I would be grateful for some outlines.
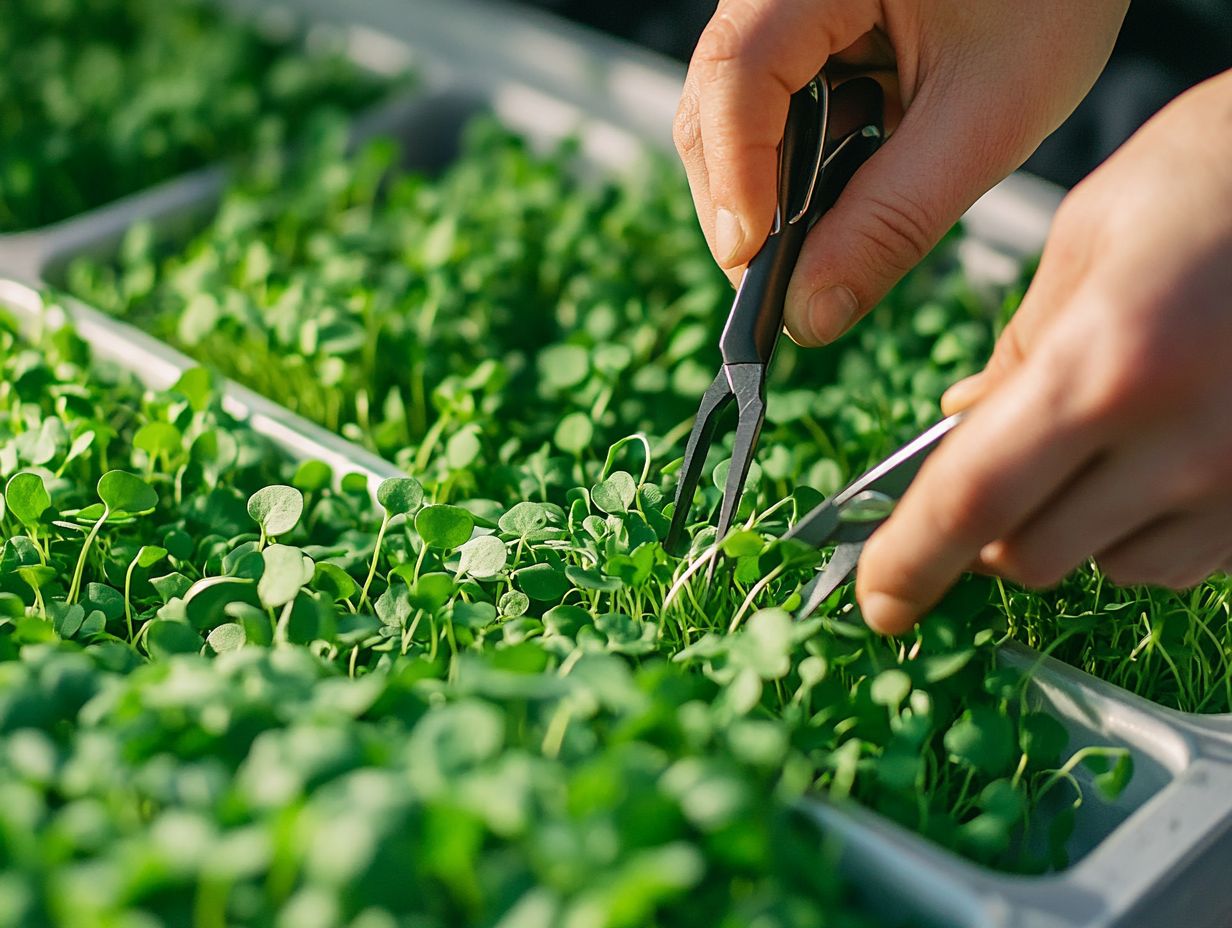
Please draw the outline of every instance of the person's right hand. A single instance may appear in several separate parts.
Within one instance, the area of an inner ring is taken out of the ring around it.
[[[862,169],[808,237],[788,294],[785,323],[794,340],[810,346],[835,340],[931,248],[976,198],[1022,163],[1040,141],[1072,111],[1106,63],[1129,0],[1039,0],[734,0],[722,0],[698,42],[688,73],[674,131],[703,229],[715,258],[735,281],[769,234],[775,206],[777,155],[790,97],[832,59],[835,72],[847,67],[877,74],[887,90],[887,117],[893,135]]]

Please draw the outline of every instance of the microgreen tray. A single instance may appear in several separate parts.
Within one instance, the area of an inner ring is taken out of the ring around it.
[[[368,55],[360,66],[351,50],[356,38],[344,27],[331,27],[271,6],[221,12],[195,0],[112,0],[110,5],[81,0],[51,6],[20,0],[0,32],[0,44],[9,44],[15,77],[9,106],[21,110],[11,140],[10,161],[0,177],[0,261],[18,263],[37,248],[44,232],[77,218],[149,196],[173,196],[186,176],[207,187],[222,183],[221,161],[243,157],[267,137],[293,138],[302,126],[326,111],[365,112],[405,86],[410,73],[407,61]],[[91,90],[66,107],[61,83],[89,85]]]
[[[1103,801],[1083,766],[1073,770],[1085,794],[1066,851],[1075,864],[1061,873],[1034,877],[1004,875],[976,866],[865,809],[811,801],[801,811],[844,839],[842,866],[867,905],[884,915],[887,924],[1022,928],[1175,924],[1216,925],[1227,908],[1227,896],[1211,890],[1212,873],[1232,847],[1232,720],[1224,717],[1198,717],[1163,709],[1020,646],[1010,645],[1003,652],[1008,663],[1032,669],[1032,703],[1061,720],[1070,737],[1070,750],[1093,744],[1124,746],[1133,754],[1134,774],[1127,789],[1114,801]],[[60,300],[58,309],[47,311],[37,290],[15,281],[0,279],[0,305],[29,330],[70,320],[100,359],[130,369],[155,389],[173,384],[194,362],[162,343],[73,299]],[[224,406],[294,458],[324,460],[338,473],[363,472],[372,483],[399,473],[396,467],[231,382],[223,387]]]
[[[1089,789],[1067,848],[1074,865],[1048,876],[1006,876],[975,866],[866,810],[812,803],[803,811],[845,837],[844,867],[889,924],[1023,928],[1224,924],[1232,896],[1219,874],[1232,849],[1232,716],[1197,716],[1164,709],[1022,647],[1006,647],[1006,661],[1034,667],[1034,699],[1063,721],[1074,743],[1124,744],[1134,755],[1131,785],[1114,802],[1104,803]],[[676,68],[584,33],[499,7],[473,9],[457,2],[417,4],[414,17],[393,0],[371,0],[337,5],[318,0],[297,0],[293,7],[352,28],[356,56],[427,62],[424,94],[387,113],[417,164],[436,165],[448,157],[465,116],[479,107],[491,109],[510,127],[544,143],[576,133],[599,170],[621,165],[643,143],[663,147],[681,76]],[[18,242],[0,242],[0,269],[15,278],[0,284],[0,303],[27,323],[36,324],[42,310],[36,287],[77,255],[112,252],[126,229],[138,219],[151,221],[159,233],[174,237],[209,211],[221,187],[221,174],[207,171]],[[962,258],[971,277],[1008,280],[1021,258],[1039,249],[1057,194],[1027,178],[1012,178],[972,209]],[[295,457],[321,457],[340,471],[361,471],[374,481],[398,472],[394,466],[233,383],[226,388],[227,405]],[[62,301],[78,330],[100,355],[133,370],[155,385],[168,385],[192,362],[163,344],[74,300]]]

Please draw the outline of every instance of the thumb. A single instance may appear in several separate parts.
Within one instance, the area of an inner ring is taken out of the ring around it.
[[[932,87],[920,91],[889,140],[861,167],[831,210],[823,215],[806,242],[788,292],[784,321],[794,340],[808,346],[831,343],[880,300],[905,272],[918,263],[981,194],[1016,167],[1023,154],[1007,132],[998,135],[981,115],[982,107],[971,101],[941,100],[946,95]]]

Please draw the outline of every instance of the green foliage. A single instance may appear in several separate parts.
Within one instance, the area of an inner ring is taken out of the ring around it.
[[[0,818],[30,809],[26,832],[56,836],[64,856],[48,864],[27,846],[3,846],[25,922],[123,923],[147,914],[166,923],[363,924],[363,918],[428,925],[864,925],[833,868],[816,866],[822,842],[790,813],[806,795],[858,801],[983,864],[1029,872],[1063,865],[1073,808],[1040,802],[1084,763],[1109,793],[1123,788],[1133,764],[1109,745],[1068,753],[1064,728],[1031,705],[1024,677],[997,664],[1008,593],[969,577],[907,641],[885,641],[862,626],[846,587],[805,623],[790,616],[819,557],[775,540],[806,507],[934,417],[941,388],[979,365],[994,335],[988,306],[947,268],[949,242],[851,336],[809,362],[785,344],[772,385],[760,459],[730,536],[718,541],[708,524],[727,466],[720,460],[699,491],[687,557],[663,550],[678,447],[717,359],[713,346],[729,290],[709,260],[678,180],[660,171],[638,184],[579,186],[567,150],[541,159],[490,126],[477,128],[462,159],[433,180],[396,171],[384,142],[348,157],[332,131],[297,162],[273,155],[230,194],[212,225],[183,248],[162,253],[135,231],[116,266],[79,263],[69,276],[85,295],[175,341],[201,359],[400,462],[409,472],[368,494],[367,480],[312,462],[291,466],[220,410],[210,376],[197,370],[161,394],[94,367],[68,331],[30,347],[1,330],[0,478],[39,474],[50,501],[29,524],[6,499],[0,597],[0,737],[17,740],[0,757],[33,800],[0,804]],[[91,546],[82,537],[105,518],[94,486],[118,469],[156,494],[145,515],[120,506]],[[68,675],[81,683],[73,699],[22,701]],[[108,879],[134,859],[151,869],[135,886]],[[696,567],[721,542],[714,582]],[[57,869],[55,901],[40,880],[46,865]],[[34,777],[23,753],[53,757]]]
[[[0,17],[0,132],[5,140],[5,156],[0,162],[0,233],[46,225],[211,162],[246,152],[259,138],[282,137],[318,110],[339,106],[351,109],[376,98],[379,84],[351,65],[336,49],[309,54],[297,50],[298,35],[269,37],[220,15],[212,5],[188,0],[8,0]]]

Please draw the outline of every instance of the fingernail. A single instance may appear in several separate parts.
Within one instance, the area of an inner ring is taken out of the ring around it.
[[[957,382],[945,391],[941,399],[941,405],[945,414],[949,415],[962,410],[966,408],[976,401],[982,393],[982,383],[985,372],[979,372]]]
[[[723,207],[716,211],[715,222],[716,250],[720,265],[726,268],[731,267],[736,261],[744,242],[745,237],[743,227],[738,217],[732,212]]]
[[[873,630],[883,634],[897,635],[907,631],[915,625],[918,619],[917,611],[911,603],[890,594],[876,592],[867,594],[860,600],[860,607],[865,623]]]
[[[848,287],[837,285],[815,292],[809,300],[806,318],[806,327],[815,344],[822,345],[828,344],[838,338],[850,325],[858,310],[858,302],[853,292]]]

